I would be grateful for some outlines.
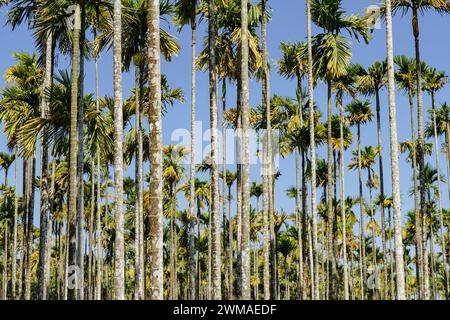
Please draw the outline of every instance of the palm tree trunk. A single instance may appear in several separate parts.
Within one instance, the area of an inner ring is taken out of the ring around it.
[[[34,225],[33,226],[34,214],[34,194],[35,196],[34,187],[34,182],[36,167],[36,159],[32,157],[31,165],[29,169],[30,175],[28,181],[28,187],[29,193],[28,202],[28,213],[27,224],[28,222],[27,231],[26,255],[25,290],[25,300],[30,300],[31,296],[31,267],[32,249]]]
[[[97,145],[96,160],[97,191],[96,200],[97,207],[96,224],[96,250],[97,258],[96,273],[95,296],[95,300],[101,300],[102,280],[101,245],[101,185],[100,162],[100,147],[101,146]],[[98,56],[95,56],[95,68],[96,102],[96,111],[99,112],[100,111],[99,88],[98,63]],[[96,38],[96,34],[94,37]]]
[[[331,96],[332,84],[331,80],[327,80],[327,125],[328,129],[327,140],[327,158],[328,160],[327,183],[328,190],[327,195],[327,217],[328,215],[327,226],[328,230],[327,237],[328,246],[327,259],[330,269],[328,270],[329,278],[329,289],[333,299],[336,298],[334,293],[335,289],[336,266],[334,258],[333,231],[334,220],[333,205],[333,188],[334,184],[333,179],[333,171],[334,167],[332,159],[332,141],[331,143],[332,135],[332,113]]]
[[[77,149],[78,145],[77,136],[78,95],[79,75],[79,57],[81,21],[80,20],[80,8],[77,4],[75,14],[75,22],[73,31],[72,44],[73,48],[72,53],[72,73],[71,78],[72,82],[71,89],[70,130],[69,143],[69,189],[68,212],[68,234],[69,238],[68,259],[66,265],[77,266],[76,247],[76,236],[77,194]],[[75,278],[75,286],[68,288],[68,298],[74,300],[75,298],[76,290],[82,286],[78,278],[78,272]],[[67,286],[67,276],[66,278],[66,288]]]
[[[44,128],[42,135],[41,142],[41,181],[40,190],[41,194],[40,201],[40,238],[39,255],[38,278],[38,296],[39,300],[47,300],[47,288],[45,284],[45,271],[47,267],[46,255],[48,219],[49,204],[48,183],[48,159],[49,153],[48,142],[46,137],[48,128]],[[45,76],[43,86],[43,92],[49,88],[50,88],[52,80],[52,52],[53,38],[51,32],[47,32],[45,59]],[[49,113],[48,106],[48,99],[44,93],[41,104],[41,114],[42,118],[46,119]]]
[[[115,149],[114,158],[115,206],[115,230],[114,257],[114,287],[115,299],[120,300],[125,300],[125,267],[124,228],[123,197],[123,126],[122,95],[122,39],[122,3],[118,0],[114,0],[114,19],[113,42],[114,81],[114,145]]]
[[[215,45],[215,36],[216,32],[214,23],[215,17],[214,18],[215,7],[214,0],[209,0],[208,19],[209,62],[209,82],[210,104],[211,141],[211,217],[212,221],[211,225],[212,239],[212,299],[217,300],[221,299],[221,252],[220,229],[220,210],[219,187],[218,152],[218,140],[217,97],[217,81],[216,68]]]
[[[232,274],[228,268],[230,256],[228,254],[227,246],[231,246],[233,242],[227,243],[227,231],[226,227],[227,217],[227,186],[226,175],[227,169],[226,146],[226,124],[224,120],[224,116],[226,111],[226,79],[225,76],[222,80],[222,185],[222,209],[223,231],[223,241],[224,263],[224,298],[229,299],[231,294],[230,291],[231,287],[230,285]],[[231,227],[231,220],[229,224]]]
[[[307,0],[307,22],[308,44],[308,89],[309,111],[310,139],[311,177],[311,201],[312,223],[312,249],[314,258],[314,276],[312,277],[314,282],[314,292],[312,295],[316,301],[318,300],[320,295],[319,288],[319,272],[317,233],[317,215],[316,192],[316,164],[315,141],[315,115],[313,99],[313,83],[314,79],[313,72],[312,38],[311,21],[311,0]]]
[[[304,277],[303,264],[303,252],[302,229],[302,225],[300,213],[300,186],[299,159],[298,148],[294,149],[295,159],[295,164],[296,186],[296,222],[298,241],[298,282],[297,295],[298,299],[305,299]]]
[[[419,298],[423,298],[425,284],[428,283],[427,279],[424,279],[423,271],[424,271],[423,261],[422,238],[422,234],[421,215],[419,209],[419,203],[417,181],[417,164],[416,143],[414,119],[413,102],[413,92],[410,90],[408,94],[409,98],[410,112],[410,122],[411,126],[412,158],[413,180],[414,204],[415,216],[416,244],[417,252],[416,254],[417,258],[416,267],[418,271],[418,277]]]
[[[8,300],[8,271],[7,273],[8,265],[8,221],[6,218],[5,222],[4,233],[4,241],[3,260],[3,264],[2,285],[2,296],[3,300]]]
[[[91,200],[91,208],[89,218],[88,244],[88,299],[91,300],[93,299],[93,282],[92,284],[93,276],[93,239],[94,227],[95,205],[95,197],[96,199],[95,190],[95,175],[94,171],[95,165],[95,160],[94,156],[91,156],[91,196],[90,194]]]
[[[345,172],[344,149],[344,137],[343,133],[344,121],[344,116],[342,110],[340,110],[340,164],[340,168],[339,172],[340,176],[340,188],[341,208],[342,232],[343,238],[342,242],[343,250],[343,262],[344,284],[344,300],[349,300],[349,287],[348,274],[347,257],[346,222],[345,192],[345,183],[344,178]]]
[[[380,187],[380,194],[381,200],[380,204],[381,224],[381,230],[383,253],[383,292],[382,300],[386,300],[387,298],[388,282],[387,263],[386,233],[385,220],[385,211],[384,202],[385,198],[384,187],[384,181],[383,158],[383,150],[381,132],[381,121],[380,110],[381,108],[380,103],[379,90],[377,87],[376,94],[376,106],[377,128],[378,147],[379,163]]]
[[[249,94],[248,58],[249,53],[247,32],[248,28],[248,0],[241,0],[241,28],[242,32],[241,39],[241,76],[242,88],[241,95],[242,103],[241,107],[242,123],[242,150],[243,154],[242,173],[242,225],[241,260],[242,287],[240,299],[249,300],[251,296],[250,283],[250,250],[249,246],[250,240],[250,209],[249,174],[249,166]]]
[[[150,195],[150,212],[149,216],[150,222],[150,286],[150,299],[155,300],[163,300],[163,220],[162,197],[162,127],[161,104],[161,86],[160,53],[159,0],[148,0],[148,58],[149,82],[150,94],[149,98],[150,104],[149,113],[150,139]]]
[[[190,184],[189,203],[189,295],[192,300],[196,299],[195,268],[195,236],[194,232],[195,224],[195,163],[195,130],[196,108],[196,29],[196,13],[194,12],[191,18],[191,143],[190,166],[190,173],[189,180]]]
[[[17,247],[18,225],[18,210],[19,206],[18,201],[19,201],[18,196],[18,160],[19,162],[18,153],[18,149],[16,145],[15,151],[14,174],[15,188],[15,192],[14,199],[15,197],[14,208],[13,242],[13,246],[12,255],[13,259],[11,259],[11,271],[12,299],[15,300],[17,299],[16,292],[17,260]]]
[[[434,92],[432,94],[432,102],[433,118],[435,154],[436,159],[437,181],[437,197],[439,214],[441,246],[442,252],[442,262],[444,271],[445,291],[446,299],[448,299],[449,295],[448,289],[449,285],[449,275],[448,271],[446,247],[444,223],[441,195],[441,183],[440,166],[439,151],[438,138],[436,117],[435,100]]]
[[[357,136],[358,142],[357,141],[358,160],[358,173],[359,193],[359,197],[360,223],[359,221],[360,229],[360,270],[361,274],[360,278],[361,286],[361,296],[363,300],[366,299],[366,294],[365,290],[367,281],[366,274],[366,270],[367,266],[366,261],[366,254],[365,250],[366,246],[365,239],[365,234],[364,211],[364,200],[363,195],[361,159],[361,132],[360,123],[358,123],[357,128]]]
[[[386,39],[388,67],[389,99],[389,113],[390,135],[391,161],[392,187],[394,214],[395,242],[396,272],[397,276],[397,299],[401,300],[405,300],[405,280],[403,254],[402,232],[401,221],[401,205],[400,182],[399,174],[398,153],[397,122],[395,100],[395,89],[393,51],[392,26],[392,15],[391,0],[386,0]]]
[[[426,201],[425,199],[426,195],[424,170],[425,164],[424,145],[423,122],[423,106],[422,99],[421,68],[420,49],[419,32],[418,9],[415,2],[412,2],[412,15],[413,13],[412,26],[415,45],[416,79],[416,85],[418,128],[418,152],[420,191],[420,205],[422,216],[426,216]],[[427,284],[425,279],[424,298],[429,300],[429,289]],[[427,274],[428,264],[426,261],[424,264],[424,273]]]
[[[145,298],[145,278],[144,255],[143,222],[144,218],[143,209],[143,139],[142,118],[143,106],[142,108],[143,80],[143,75],[142,64],[135,64],[136,80],[136,105],[135,118],[137,145],[137,149],[135,157],[135,161],[136,205],[136,227],[135,244],[136,248],[135,277],[135,300],[141,300]]]

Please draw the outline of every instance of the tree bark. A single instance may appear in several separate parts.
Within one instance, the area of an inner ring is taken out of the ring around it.
[[[122,4],[120,0],[114,0],[114,16],[113,51],[114,85],[114,146],[115,150],[114,157],[115,211],[115,230],[114,257],[114,287],[115,299],[120,300],[125,300],[125,259],[124,236],[123,188],[123,136],[122,79]]]
[[[401,205],[400,182],[399,174],[398,153],[397,123],[396,114],[395,91],[394,66],[393,42],[392,33],[392,13],[391,0],[386,0],[386,41],[388,66],[389,100],[389,113],[390,135],[391,161],[392,187],[394,215],[395,241],[395,255],[396,263],[397,285],[397,300],[406,300],[405,291],[405,278],[404,271],[403,248],[402,236],[401,215]]]

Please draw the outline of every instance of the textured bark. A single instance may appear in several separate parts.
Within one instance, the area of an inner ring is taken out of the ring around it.
[[[232,272],[229,272],[228,267],[230,258],[229,252],[227,248],[232,245],[232,241],[228,243],[227,234],[227,186],[226,175],[227,171],[226,134],[226,123],[224,117],[226,110],[226,78],[223,78],[222,81],[222,209],[223,237],[224,270],[224,290],[223,294],[225,299],[230,299],[231,286],[232,280]],[[231,226],[231,219],[228,224]]]
[[[119,0],[114,0],[113,30],[113,57],[114,79],[114,159],[114,174],[115,196],[115,232],[114,255],[114,289],[115,299],[120,300],[125,300],[125,259],[124,236],[123,188],[123,122],[122,79],[122,2]]]
[[[27,220],[28,226],[27,225],[26,256],[25,279],[25,300],[31,300],[31,271],[32,263],[31,259],[32,255],[33,232],[34,227],[33,223],[34,217],[34,198],[35,194],[34,189],[34,182],[36,167],[36,161],[34,157],[31,161],[30,171],[30,175],[28,181],[28,190],[29,195],[28,200]]]
[[[440,153],[438,141],[438,136],[436,119],[435,98],[434,93],[432,93],[432,100],[433,120],[434,138],[435,152],[435,156],[437,175],[437,191],[436,198],[437,196],[439,214],[440,232],[440,236],[442,255],[442,263],[444,271],[444,289],[447,300],[449,295],[448,289],[449,283],[449,274],[448,269],[446,247],[444,221],[442,205],[441,190],[440,158],[439,157]]]
[[[397,290],[397,300],[406,300],[405,291],[405,278],[404,271],[403,248],[402,236],[401,215],[401,205],[400,182],[399,174],[398,153],[397,123],[396,112],[395,90],[394,69],[393,39],[392,36],[392,15],[391,0],[386,0],[386,41],[388,68],[389,108],[390,139],[391,159],[392,190],[393,198],[394,218],[395,240],[395,258],[396,262]]]
[[[190,185],[189,202],[189,277],[189,296],[191,300],[196,299],[195,266],[195,199],[195,147],[196,143],[195,138],[196,102],[196,22],[196,14],[194,12],[191,18],[191,143],[190,166],[190,170],[189,181]]]
[[[161,82],[160,59],[160,39],[159,16],[159,0],[148,0],[148,15],[147,19],[148,27],[148,67],[149,73],[148,77],[149,81],[149,99],[150,103],[149,110],[150,146],[150,212],[149,216],[150,226],[150,254],[149,258],[150,266],[150,299],[155,300],[163,300],[163,223],[162,190],[163,185],[162,176],[162,127],[161,104]]]
[[[23,159],[23,179],[22,183],[23,205],[21,217],[21,225],[20,252],[19,271],[18,278],[19,282],[18,291],[18,299],[24,299],[25,272],[25,268],[26,250],[25,246],[26,240],[27,216],[28,194],[28,182],[29,172],[28,168],[29,164],[29,160]]]
[[[314,282],[314,291],[312,295],[315,301],[319,299],[319,273],[317,230],[317,214],[316,191],[316,168],[315,133],[315,124],[313,92],[314,87],[313,80],[314,82],[313,73],[312,37],[311,22],[311,0],[307,0],[307,18],[308,48],[308,89],[309,111],[310,141],[311,175],[311,195],[312,229],[312,245],[314,268],[314,276],[312,277]]]
[[[328,249],[327,253],[328,275],[328,286],[332,299],[336,299],[335,294],[335,287],[337,283],[336,278],[336,264],[334,258],[333,231],[334,222],[333,201],[333,188],[334,184],[333,173],[334,166],[332,156],[333,153],[332,148],[332,110],[331,97],[332,83],[330,79],[326,82],[328,87],[327,94],[328,97],[327,102],[327,157],[328,161],[327,172],[327,206],[327,239]]]
[[[380,193],[381,201],[380,205],[381,223],[382,249],[383,248],[383,291],[382,299],[385,300],[387,299],[388,282],[387,263],[386,233],[385,222],[385,207],[384,202],[385,198],[384,187],[384,181],[383,158],[383,151],[381,131],[381,121],[380,110],[381,108],[380,103],[379,90],[380,89],[376,88],[376,106],[377,128],[377,132],[379,163],[380,187]]]
[[[215,45],[215,16],[214,18],[215,7],[214,0],[209,0],[208,15],[208,30],[209,52],[209,82],[210,104],[211,141],[211,208],[212,256],[212,299],[216,300],[221,299],[221,252],[220,229],[220,210],[219,187],[218,152],[219,148],[218,143],[217,99],[217,81],[216,68]]]
[[[345,119],[342,110],[340,110],[340,157],[339,161],[340,165],[339,171],[340,179],[340,192],[341,210],[342,232],[343,236],[342,240],[343,252],[343,262],[344,284],[344,300],[349,300],[349,283],[348,276],[347,253],[346,214],[345,197],[345,174],[344,143],[344,136],[343,132]]]
[[[419,168],[420,206],[422,217],[426,217],[426,191],[424,169],[425,165],[424,144],[423,121],[422,85],[421,81],[422,77],[421,72],[419,33],[418,10],[416,3],[416,1],[412,1],[412,12],[413,16],[412,20],[412,24],[415,46],[416,77],[416,88],[417,106],[418,128],[418,149],[417,151]],[[427,254],[425,256],[425,251],[426,243],[422,248],[424,251],[423,257],[424,261],[424,276],[425,278],[428,272]],[[424,286],[424,299],[429,299],[430,297],[428,281],[426,277]],[[424,238],[423,242],[426,242],[426,233],[422,232]],[[423,224],[422,228],[426,228]]]
[[[4,300],[8,300],[8,248],[8,236],[9,238],[8,231],[8,222],[9,221],[5,220],[4,235],[4,241],[3,245],[4,245],[2,257],[3,258],[3,262],[2,283],[2,299]]]
[[[85,47],[86,37],[85,33],[86,17],[85,7],[83,3],[81,4],[81,21],[80,44],[80,57],[78,85],[79,87],[78,95],[77,124],[78,145],[77,162],[77,186],[78,190],[77,199],[76,232],[77,245],[76,256],[77,265],[79,268],[79,281],[80,287],[77,291],[77,300],[84,300],[85,290],[84,259],[85,252],[84,229],[84,177],[84,85]]]
[[[142,126],[143,110],[143,67],[141,64],[135,64],[136,95],[135,125],[137,144],[137,149],[135,155],[135,189],[136,199],[135,206],[136,210],[135,233],[135,246],[136,250],[135,269],[135,292],[134,296],[135,300],[141,300],[145,298],[145,275],[144,252],[144,241],[143,232],[144,224],[143,201],[143,130]]]
[[[101,248],[101,184],[100,161],[100,147],[101,146],[97,145],[96,164],[96,176],[97,186],[96,203],[97,207],[96,214],[96,256],[97,254],[96,261],[97,261],[96,268],[95,299],[97,300],[101,300],[102,280],[101,282],[102,277]],[[98,55],[95,58],[95,69],[96,103],[96,111],[99,112],[100,111],[99,98],[99,87],[98,64]]]
[[[360,227],[360,257],[359,261],[360,265],[360,271],[361,293],[362,300],[366,299],[366,295],[367,275],[366,271],[367,269],[365,247],[366,249],[365,234],[364,209],[364,201],[362,179],[362,175],[361,152],[361,133],[360,122],[357,125],[357,141],[358,163],[358,175],[359,197],[359,203],[360,219],[359,223]]]
[[[68,256],[68,260],[66,264],[66,271],[65,288],[68,289],[68,298],[74,301],[76,292],[75,288],[67,288],[67,265],[77,266],[76,251],[76,218],[77,212],[76,208],[77,194],[77,154],[78,150],[77,135],[78,94],[79,64],[80,23],[80,8],[77,4],[75,15],[75,27],[73,31],[72,42],[72,73],[71,78],[72,82],[71,89],[70,127],[69,138],[69,182],[68,217],[68,237],[69,241]],[[79,287],[78,278],[76,278],[76,286]]]
[[[242,174],[242,225],[241,260],[242,287],[240,299],[247,300],[251,299],[250,272],[250,211],[249,173],[249,87],[248,64],[249,53],[248,34],[248,0],[241,0],[241,29],[242,33],[241,38],[241,79],[242,85],[241,89],[242,131],[242,149],[243,153]]]
[[[40,238],[39,253],[38,276],[38,296],[39,300],[47,300],[47,288],[45,284],[45,271],[49,262],[46,259],[47,233],[48,225],[49,203],[48,169],[49,149],[48,142],[46,137],[48,128],[45,127],[42,133],[41,140],[41,148],[40,152],[41,162],[40,209]],[[52,78],[52,52],[53,38],[51,32],[48,32],[46,41],[45,62],[45,75],[43,85],[43,91],[50,89]],[[45,94],[43,94],[41,104],[41,117],[45,119],[48,117],[49,109],[49,105],[48,100]]]
[[[17,265],[17,252],[18,246],[17,248],[18,224],[18,210],[19,206],[18,202],[19,200],[17,192],[19,188],[18,183],[18,160],[19,162],[18,154],[18,150],[16,146],[15,151],[14,174],[15,187],[14,204],[14,212],[13,239],[13,243],[12,256],[14,257],[11,261],[11,268],[12,276],[11,274],[12,297],[13,300],[17,299],[16,292],[16,287]],[[19,280],[20,282],[20,277]]]
[[[417,260],[416,267],[418,271],[419,298],[423,298],[424,284],[427,280],[423,278],[423,263],[422,236],[422,232],[421,215],[419,209],[419,203],[417,181],[417,162],[416,141],[414,119],[413,93],[410,89],[408,93],[409,98],[410,114],[411,138],[412,145],[411,149],[412,157],[413,187],[414,199],[415,225],[416,234],[415,235],[416,247],[417,251],[416,254]]]

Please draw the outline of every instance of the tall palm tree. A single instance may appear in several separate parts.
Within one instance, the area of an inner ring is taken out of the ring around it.
[[[416,258],[417,275],[419,291],[419,297],[424,297],[428,288],[428,276],[424,275],[428,273],[427,260],[424,256],[423,245],[421,211],[419,211],[419,200],[417,176],[417,151],[416,144],[412,144],[412,157],[413,179],[414,201],[416,238],[417,260]],[[409,102],[410,112],[411,141],[416,141],[416,135],[414,121],[414,107],[413,103],[414,95],[416,92],[416,67],[414,59],[408,59],[405,55],[394,57],[394,61],[398,68],[395,75],[399,88],[403,90],[407,93]],[[425,64],[421,64],[421,68],[425,68]]]
[[[388,75],[389,109],[390,140],[391,158],[392,191],[393,197],[394,218],[395,238],[396,247],[395,250],[396,272],[397,278],[397,299],[402,300],[406,299],[405,288],[404,262],[403,255],[403,249],[401,223],[401,204],[398,157],[397,121],[396,116],[395,91],[394,66],[392,19],[392,11],[391,0],[385,0],[386,12],[386,47],[387,53]]]
[[[195,245],[194,233],[195,219],[194,221],[195,214],[194,210],[195,192],[194,186],[195,180],[195,135],[196,91],[196,45],[197,23],[197,9],[199,4],[199,0],[192,1],[186,0],[179,0],[176,4],[176,21],[181,27],[186,24],[190,24],[191,30],[191,143],[190,166],[190,173],[189,177],[190,185],[189,210],[190,225],[189,230],[189,242],[189,270],[190,276],[189,280],[190,290],[190,298],[193,299],[196,297],[195,288]]]
[[[443,265],[445,277],[445,290],[446,298],[449,299],[449,274],[446,259],[447,261],[446,243],[444,233],[444,224],[441,193],[440,167],[438,137],[437,122],[435,96],[436,92],[442,89],[449,81],[447,76],[444,71],[438,71],[434,68],[429,68],[424,76],[425,80],[425,90],[429,92],[431,97],[431,101],[433,122],[433,130],[435,150],[435,157],[437,173],[437,198],[439,215],[439,219],[441,232],[440,232],[442,252]]]
[[[423,79],[421,65],[420,44],[419,13],[423,14],[428,11],[435,11],[441,13],[450,13],[450,3],[446,0],[413,0],[409,1],[397,0],[392,0],[392,13],[401,12],[404,16],[407,12],[411,12],[411,21],[414,40],[415,52],[416,75],[417,105],[418,129],[418,134],[419,144],[418,153],[420,189],[420,204],[422,215],[424,215],[426,210],[425,196],[426,191],[424,188],[424,174],[425,158],[423,152],[424,141],[423,120],[422,86]],[[427,288],[425,288],[425,299],[429,299],[429,293]]]
[[[242,221],[242,238],[240,251],[241,264],[240,262],[241,269],[240,273],[241,277],[240,285],[241,287],[240,294],[240,298],[244,300],[249,300],[251,295],[250,276],[250,211],[249,169],[249,90],[248,61],[249,57],[248,30],[248,0],[241,0],[241,89],[241,104],[242,138],[242,151],[243,155],[242,160]]]
[[[371,104],[369,100],[363,101],[356,99],[351,102],[346,108],[346,110],[349,114],[347,120],[351,125],[356,125],[357,129],[357,145],[358,161],[357,166],[358,172],[359,194],[360,218],[360,251],[361,259],[360,257],[361,283],[361,294],[363,299],[366,297],[365,292],[365,288],[367,284],[366,272],[367,268],[366,262],[365,247],[364,215],[364,202],[362,178],[361,148],[361,125],[372,121],[374,116],[369,104]]]
[[[316,61],[318,73],[327,85],[327,106],[328,140],[328,163],[332,164],[332,147],[331,143],[332,135],[332,123],[331,119],[332,113],[332,84],[335,79],[345,75],[347,67],[351,58],[351,45],[347,38],[342,36],[342,32],[346,31],[357,40],[359,35],[368,43],[369,36],[364,21],[356,16],[346,16],[340,0],[314,0],[312,3],[312,17],[314,22],[319,28],[323,29],[323,33],[316,35],[317,57],[321,57]],[[327,198],[328,212],[327,226],[328,234],[328,254],[327,258],[331,267],[328,271],[330,275],[329,288],[332,293],[335,294],[337,284],[335,284],[337,275],[336,262],[334,258],[332,240],[333,220],[333,206],[332,202],[333,178],[333,166],[328,166],[328,200]]]
[[[216,300],[222,298],[221,289],[221,259],[220,236],[219,193],[218,149],[218,134],[217,107],[217,85],[215,41],[216,28],[215,23],[215,4],[214,0],[208,0],[208,33],[209,55],[209,83],[210,105],[211,139],[211,206],[212,258],[212,298]]]
[[[150,299],[155,300],[163,300],[163,225],[162,192],[163,185],[162,176],[162,143],[161,88],[160,53],[160,40],[159,15],[160,7],[159,0],[148,0],[148,57],[149,100],[150,104],[149,109],[150,143],[149,151],[150,159],[150,190],[149,194],[150,202],[150,245],[152,249],[150,251]]]
[[[71,77],[72,81],[71,90],[70,121],[70,125],[69,144],[70,148],[69,159],[69,193],[68,208],[69,248],[69,264],[77,266],[81,275],[81,267],[77,258],[76,230],[77,202],[77,152],[82,152],[82,150],[78,150],[78,142],[77,138],[78,132],[77,122],[78,116],[79,74],[80,46],[81,16],[81,11],[78,2],[75,6],[72,42],[72,66]],[[77,289],[82,291],[84,285],[77,275],[76,281]],[[69,288],[68,299],[75,299],[76,292],[73,288]]]
[[[380,195],[383,200],[385,195],[384,188],[383,152],[382,144],[381,127],[381,112],[380,91],[387,86],[387,61],[380,62],[376,60],[358,79],[360,90],[367,95],[371,96],[375,95],[376,107],[377,132],[378,144],[379,169],[380,181]],[[387,265],[386,260],[387,262],[386,236],[385,231],[385,217],[384,202],[380,201],[381,215],[381,227],[382,239],[384,268],[383,272],[384,276],[383,281],[383,299],[386,299],[387,295],[388,282]]]
[[[312,229],[312,240],[313,262],[314,273],[312,276],[313,289],[311,295],[314,300],[318,300],[320,295],[319,288],[319,276],[318,241],[317,219],[316,186],[316,161],[315,138],[315,126],[314,95],[313,96],[314,88],[313,58],[312,35],[312,27],[311,4],[311,0],[306,0],[307,22],[307,35],[308,57],[308,95],[309,107],[310,145],[311,179],[311,207]]]

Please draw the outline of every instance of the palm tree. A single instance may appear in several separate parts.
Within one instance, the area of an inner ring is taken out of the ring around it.
[[[191,143],[190,166],[190,174],[189,178],[190,184],[189,211],[190,225],[189,230],[190,238],[189,250],[190,296],[191,300],[196,297],[195,288],[195,249],[194,228],[195,222],[194,217],[195,215],[194,210],[195,192],[194,188],[195,178],[195,124],[196,102],[196,43],[197,17],[197,8],[199,4],[198,0],[193,1],[185,0],[179,0],[176,4],[176,21],[180,26],[180,30],[184,24],[190,24],[191,30],[191,111]]]
[[[369,36],[364,21],[355,16],[345,16],[341,1],[335,0],[314,0],[312,3],[312,17],[314,22],[319,28],[323,29],[323,33],[317,35],[315,40],[316,52],[318,59],[316,62],[317,66],[317,71],[320,76],[327,84],[327,106],[328,140],[328,164],[332,162],[332,147],[331,143],[332,135],[332,123],[331,119],[332,113],[332,84],[335,79],[347,74],[346,70],[351,58],[351,46],[347,38],[343,37],[340,33],[346,31],[357,40],[359,35],[368,43]],[[330,291],[335,294],[337,284],[335,284],[337,275],[336,262],[334,258],[332,242],[333,218],[332,189],[333,191],[333,168],[330,164],[328,168],[328,197],[327,201],[328,209],[328,255],[327,259],[331,265],[330,275],[332,280],[329,284]]]
[[[217,102],[217,84],[215,48],[215,35],[216,31],[215,20],[215,5],[214,0],[208,0],[208,33],[209,55],[209,83],[210,105],[211,139],[211,206],[212,258],[212,298],[216,300],[221,299],[221,274],[220,270],[221,262],[220,233],[219,196],[219,182],[218,159],[218,139]]]
[[[378,141],[379,171],[380,179],[380,195],[383,200],[385,195],[384,188],[383,154],[381,132],[381,114],[380,91],[387,85],[387,61],[380,62],[376,60],[358,79],[360,90],[367,95],[374,96],[375,94],[376,104],[377,133]],[[385,225],[385,217],[384,202],[380,201],[381,215],[381,228],[383,252],[383,261],[386,262],[387,260]],[[388,282],[387,267],[387,262],[382,265],[384,269],[383,271],[384,275],[383,282],[383,299],[386,299],[387,295]]]
[[[423,153],[424,137],[423,127],[422,94],[422,80],[423,80],[421,67],[420,44],[419,17],[419,13],[424,13],[428,11],[435,11],[441,13],[450,13],[450,3],[446,0],[413,0],[411,1],[395,0],[392,3],[392,13],[394,14],[399,11],[404,15],[409,11],[412,13],[412,21],[411,19],[415,48],[416,79],[417,97],[418,132],[419,146],[418,151],[419,173],[419,177],[421,189],[420,188],[421,211],[424,216],[426,209],[425,199],[424,178],[424,171],[425,161]],[[425,299],[429,299],[429,293],[427,288],[425,288]]]
[[[419,297],[426,296],[425,291],[428,291],[428,278],[424,275],[428,273],[427,260],[424,256],[423,246],[421,213],[419,211],[419,198],[417,182],[417,152],[416,145],[412,143],[412,157],[413,179],[414,201],[415,217],[416,241],[417,257],[416,261],[418,285],[419,289]],[[414,59],[408,59],[405,55],[395,57],[394,61],[398,68],[395,77],[399,86],[399,89],[403,89],[408,95],[410,111],[411,141],[416,141],[414,121],[414,111],[413,100],[416,89],[416,67]],[[425,64],[421,64],[421,68],[425,68]]]
[[[429,92],[431,96],[431,101],[433,121],[433,130],[435,150],[435,155],[437,174],[437,198],[441,233],[440,234],[441,238],[442,254],[445,277],[445,290],[446,298],[449,299],[449,278],[448,280],[449,275],[446,260],[447,255],[446,252],[446,245],[444,233],[444,223],[442,205],[441,192],[440,167],[439,154],[438,135],[436,115],[435,96],[436,92],[442,89],[449,81],[449,80],[444,71],[438,71],[434,68],[429,68],[424,76],[425,80],[425,90]]]
[[[161,88],[160,53],[160,40],[159,15],[160,7],[159,0],[149,0],[148,5],[148,57],[149,100],[150,104],[149,108],[150,144],[149,150],[150,160],[150,190],[149,194],[150,202],[150,245],[152,249],[150,251],[150,299],[155,300],[163,300],[163,225],[162,192],[163,185],[162,176],[162,143]]]
[[[401,203],[398,158],[398,148],[397,127],[395,93],[394,64],[393,44],[392,33],[392,13],[391,0],[385,0],[386,12],[386,45],[387,53],[388,75],[389,107],[390,142],[391,156],[391,164],[392,186],[394,217],[395,239],[396,246],[395,251],[397,282],[397,299],[402,300],[406,299],[405,290],[405,281],[404,268],[403,251],[401,221]],[[419,70],[419,65],[417,65]]]
[[[241,104],[242,138],[242,151],[243,155],[242,160],[242,221],[242,238],[240,251],[240,265],[241,269],[240,274],[241,278],[239,284],[241,287],[240,294],[240,298],[246,300],[250,299],[251,295],[250,276],[250,214],[249,209],[250,205],[249,172],[249,86],[248,65],[249,53],[248,34],[247,36],[248,26],[248,0],[241,0],[241,91]]]
[[[312,36],[312,30],[311,23],[312,19],[311,12],[311,0],[306,0],[307,22],[307,35],[308,57],[308,92],[309,110],[310,142],[311,182],[311,207],[312,229],[312,242],[313,264],[314,274],[310,276],[313,278],[312,283],[313,283],[311,295],[314,300],[318,300],[320,295],[319,288],[319,270],[318,247],[317,214],[316,191],[316,162],[315,139],[315,124],[314,97],[313,93],[314,89],[313,59]]]
[[[361,125],[369,122],[373,120],[373,114],[370,107],[370,100],[363,101],[356,99],[351,102],[346,108],[346,110],[349,114],[347,120],[350,125],[357,125],[357,151],[358,155],[357,157],[358,161],[357,166],[358,172],[359,194],[360,218],[360,252],[361,256],[360,260],[361,280],[361,294],[364,300],[365,297],[366,273],[365,239],[364,224],[364,210],[363,206],[364,200],[363,194],[362,175],[361,150]]]

